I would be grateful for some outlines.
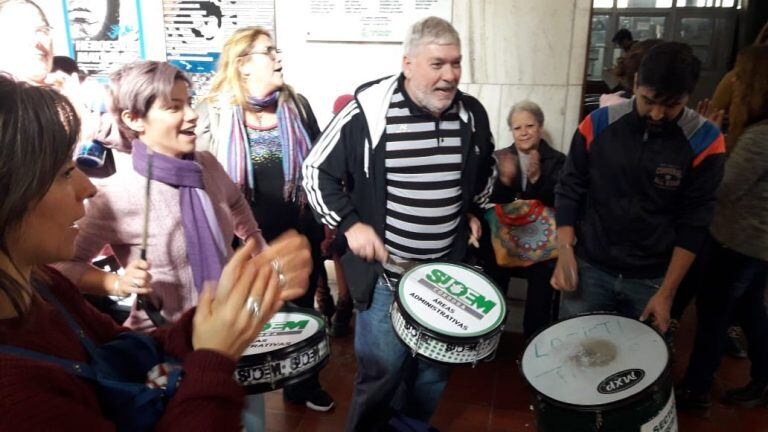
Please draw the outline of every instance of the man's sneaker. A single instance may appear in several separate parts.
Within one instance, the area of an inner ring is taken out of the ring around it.
[[[746,358],[748,354],[746,350],[742,341],[743,335],[742,329],[738,326],[730,326],[727,331],[727,339],[725,352],[730,356],[736,358]]]
[[[750,408],[763,404],[768,402],[768,384],[752,380],[750,383],[743,387],[727,391],[723,402],[730,404]]]
[[[712,402],[709,393],[696,393],[684,387],[680,387],[675,390],[675,398],[677,409],[681,411],[698,410],[706,410],[712,406]]]
[[[322,412],[326,412],[330,410],[334,407],[335,403],[331,396],[326,392],[322,389],[318,389],[311,397],[307,398],[305,403],[308,408],[317,411]]]

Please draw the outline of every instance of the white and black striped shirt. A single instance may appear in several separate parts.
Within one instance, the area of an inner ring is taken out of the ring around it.
[[[419,260],[444,257],[452,248],[461,214],[461,178],[462,154],[460,122],[456,103],[438,119],[422,111],[398,89],[392,96],[386,118],[385,144],[387,201],[385,239],[385,246],[390,253],[399,258]]]

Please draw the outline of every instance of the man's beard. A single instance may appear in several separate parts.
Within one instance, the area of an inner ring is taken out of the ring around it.
[[[672,122],[668,120],[664,119],[659,121],[654,121],[649,116],[644,117],[646,125],[646,130],[650,133],[658,133],[662,131],[668,127]]]

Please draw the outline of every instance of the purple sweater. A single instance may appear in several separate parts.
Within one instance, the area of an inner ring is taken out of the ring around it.
[[[86,216],[79,222],[80,232],[76,242],[75,256],[72,261],[59,263],[54,266],[76,284],[105,246],[109,245],[120,263],[125,266],[140,257],[146,178],[134,171],[130,154],[114,152],[117,173],[105,179],[92,179],[98,190],[97,195],[86,202]],[[186,250],[186,244],[182,224],[178,189],[153,180],[151,187],[151,200],[147,255],[152,277],[152,298],[155,304],[161,305],[163,316],[172,321],[178,320],[183,312],[196,305],[198,298]],[[233,182],[213,155],[207,152],[196,152],[196,159],[202,165],[205,187],[215,211],[224,239],[231,239],[235,234],[242,239],[254,236],[261,244],[260,250],[266,246],[250,208],[242,193]],[[153,327],[144,311],[139,311],[134,308],[124,325],[132,329],[145,330]],[[231,244],[227,243],[228,257],[232,254]]]

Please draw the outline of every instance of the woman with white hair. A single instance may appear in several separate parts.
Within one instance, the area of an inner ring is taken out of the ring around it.
[[[565,155],[552,147],[543,137],[544,113],[538,105],[528,99],[515,104],[510,110],[507,120],[514,139],[513,144],[496,152],[499,174],[490,200],[495,203],[504,204],[520,199],[527,200],[538,200],[548,207],[554,207],[554,190],[558,180],[560,171],[565,161]],[[523,323],[523,335],[528,338],[552,322],[557,316],[558,295],[549,283],[554,267],[554,260],[539,262],[524,268],[499,268],[492,256],[493,252],[488,241],[483,241],[484,249],[491,257],[484,268],[501,289],[508,287],[510,277],[521,277],[527,279],[528,285]]]

